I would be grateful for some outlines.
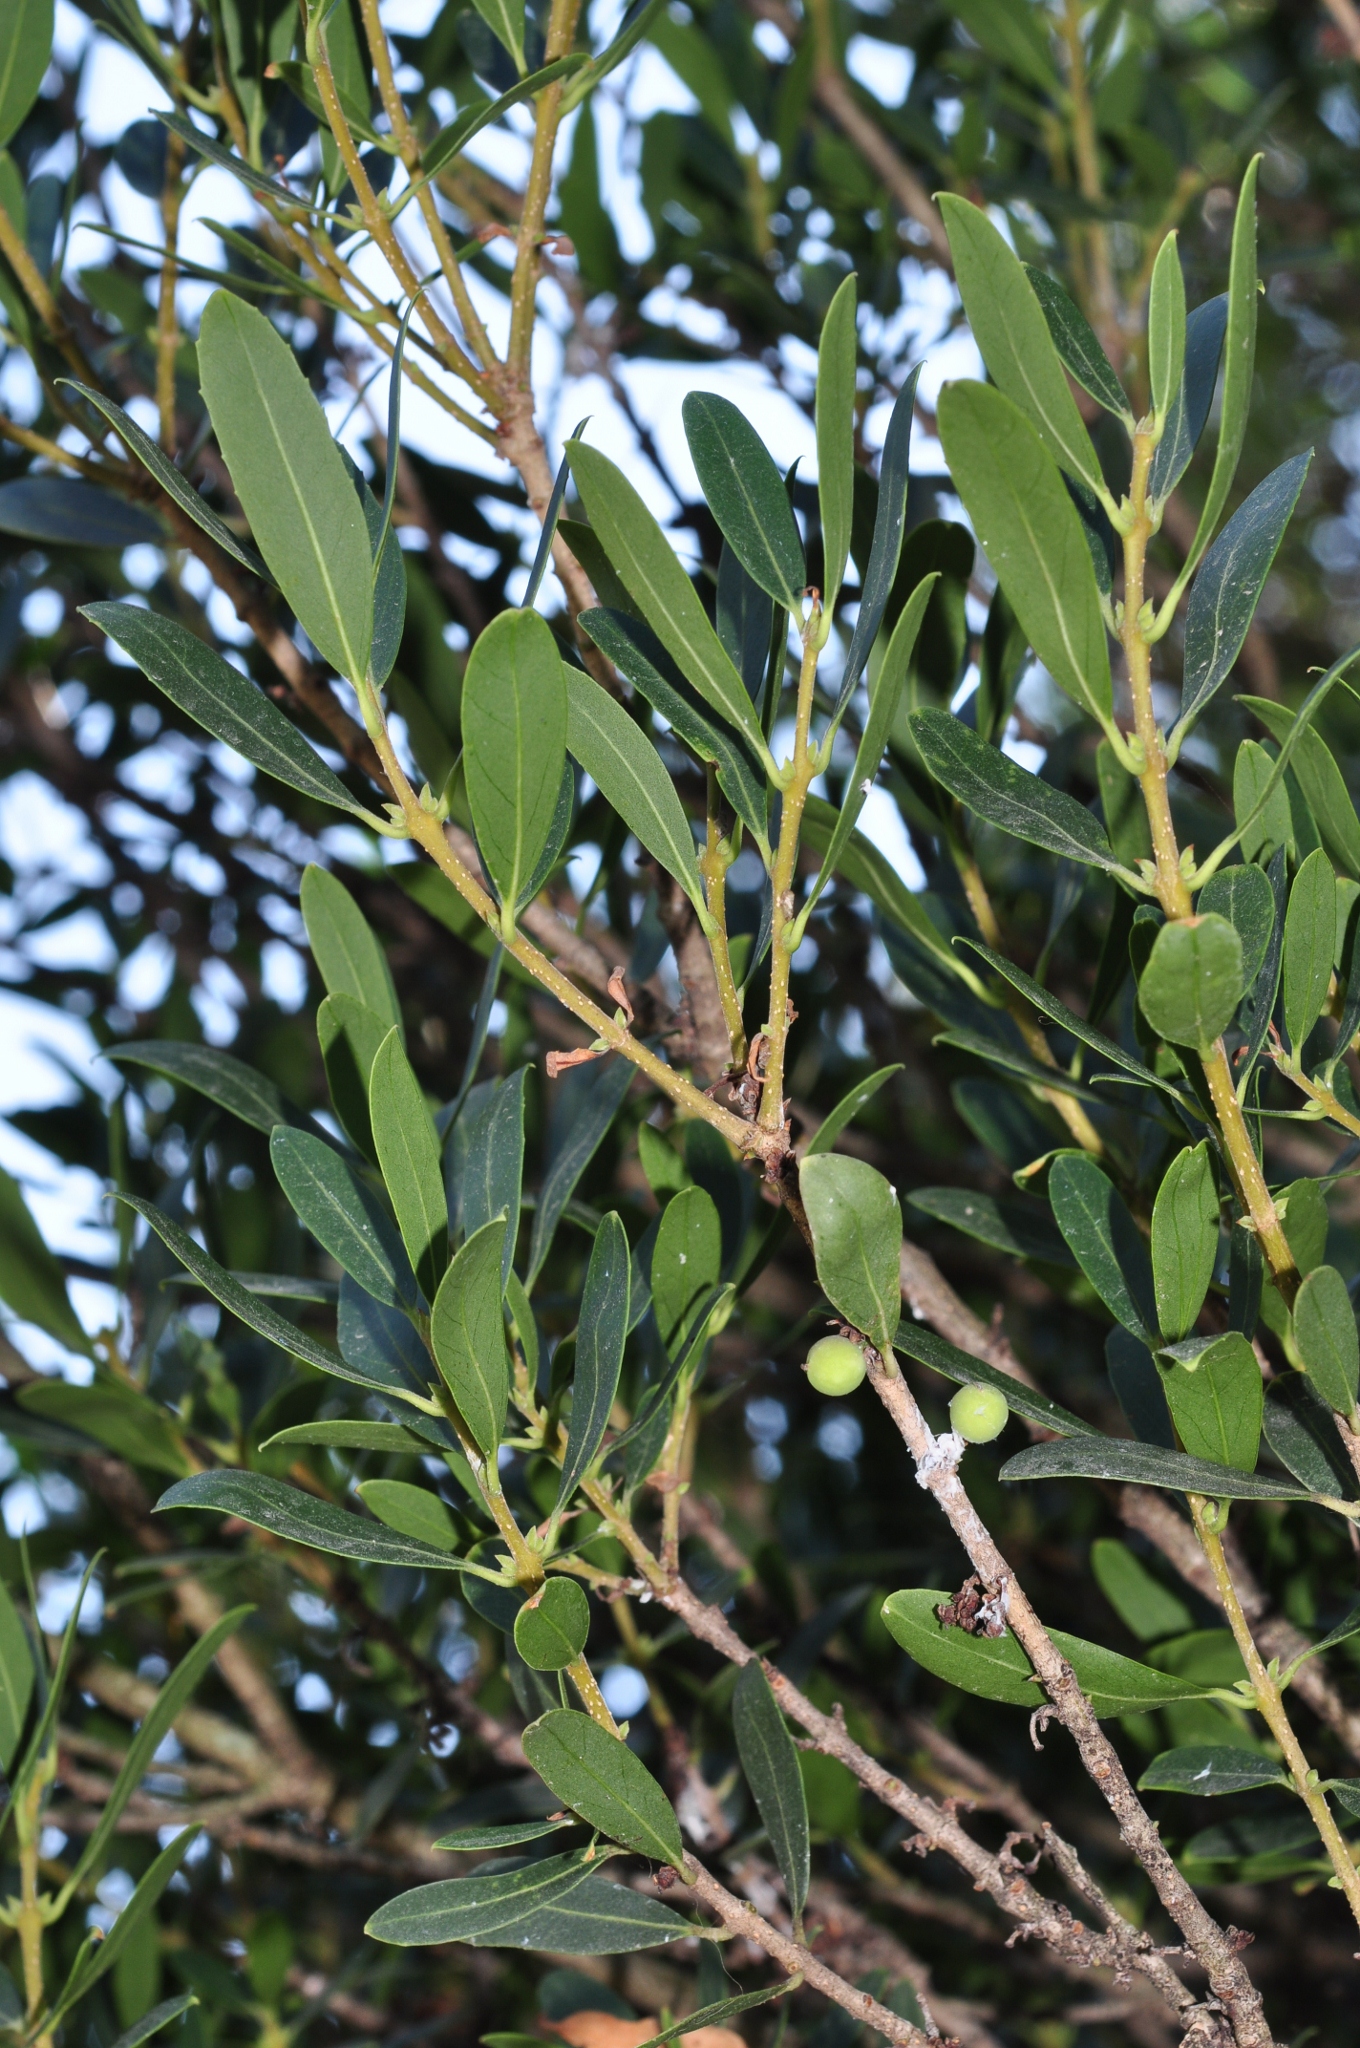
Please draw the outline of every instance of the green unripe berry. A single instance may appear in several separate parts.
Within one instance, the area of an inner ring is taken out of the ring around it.
[[[995,1388],[966,1386],[960,1388],[951,1401],[949,1413],[952,1429],[967,1442],[980,1444],[992,1441],[1002,1433],[1008,1419],[1009,1409],[1004,1395]]]
[[[864,1354],[860,1347],[845,1337],[827,1336],[813,1345],[807,1357],[806,1368],[809,1381],[815,1390],[826,1396],[839,1397],[852,1393],[863,1381],[866,1370]]]

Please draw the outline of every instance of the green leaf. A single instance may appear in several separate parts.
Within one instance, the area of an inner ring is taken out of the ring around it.
[[[92,1356],[90,1340],[71,1307],[63,1268],[44,1242],[16,1180],[0,1167],[0,1299],[16,1318],[35,1324],[61,1344],[84,1355]]]
[[[92,1385],[77,1386],[62,1380],[37,1381],[19,1389],[16,1397],[25,1411],[84,1432],[130,1463],[178,1477],[192,1469],[177,1423],[157,1401],[120,1381],[97,1377]]]
[[[629,1242],[618,1215],[612,1211],[603,1218],[596,1235],[587,1272],[577,1333],[572,1405],[555,1512],[563,1509],[594,1461],[604,1437],[617,1393],[629,1321],[631,1268]]]
[[[51,57],[55,17],[54,0],[0,0],[0,147],[6,145],[17,132],[35,103]]]
[[[1356,1476],[1337,1429],[1334,1412],[1319,1394],[1303,1371],[1280,1374],[1266,1389],[1262,1432],[1275,1458],[1310,1492],[1349,1499],[1357,1498]]]
[[[983,741],[950,712],[929,708],[910,713],[909,726],[928,770],[965,806],[1009,834],[1080,863],[1118,873],[1121,866],[1094,816],[1072,797],[1053,787]]]
[[[1117,857],[1125,867],[1136,870],[1138,861],[1151,855],[1151,836],[1146,807],[1139,782],[1121,763],[1108,739],[1101,739],[1096,750],[1097,781],[1108,835]]]
[[[1220,870],[1199,894],[1197,908],[1201,914],[1211,913],[1225,917],[1236,929],[1242,945],[1244,987],[1251,991],[1264,964],[1275,922],[1274,894],[1264,869],[1251,864],[1240,864]]]
[[[113,1967],[143,1920],[152,1912],[201,1832],[192,1824],[179,1831],[146,1870],[104,1939],[96,1945],[82,1951],[49,2017],[53,2025],[83,1999],[98,1980]]]
[[[815,407],[819,504],[824,556],[822,602],[827,614],[834,610],[850,548],[854,475],[854,436],[857,356],[856,279],[852,273],[839,286],[824,317],[819,344]]]
[[[525,0],[474,0],[477,11],[513,59],[521,73],[525,67],[524,56]]]
[[[1267,1500],[1296,1500],[1310,1498],[1309,1490],[1294,1481],[1265,1474],[1245,1473],[1153,1444],[1103,1438],[1084,1437],[1034,1445],[1008,1459],[998,1474],[1005,1481],[1079,1477],[1158,1487],[1220,1499]]]
[[[891,596],[901,556],[907,510],[910,444],[920,364],[907,375],[894,402],[880,459],[877,504],[867,564],[861,562],[862,582],[859,611],[847,654],[839,694],[826,732],[833,733],[850,701],[876,641]]]
[[[0,1767],[8,1776],[18,1751],[34,1686],[34,1660],[25,1629],[8,1591],[0,1583]]]
[[[1080,517],[1053,458],[1030,423],[1002,392],[970,381],[946,385],[939,400],[938,423],[951,475],[971,516],[979,538],[1035,654],[1069,697],[1105,726],[1110,721],[1112,698],[1108,642],[1093,562]]]
[[[1347,874],[1360,880],[1360,820],[1331,750],[1311,726],[1297,735],[1290,766],[1333,860]],[[1255,714],[1281,744],[1288,738],[1296,722],[1296,714],[1287,707],[1265,699],[1244,695],[1237,700]]]
[[[1305,1041],[1321,1014],[1330,985],[1336,942],[1336,886],[1330,859],[1324,849],[1316,848],[1301,864],[1291,889],[1285,921],[1283,967],[1283,1011],[1285,1026],[1295,1058],[1302,1058]]]
[[[652,1254],[650,1273],[652,1304],[662,1345],[671,1356],[686,1341],[698,1309],[719,1279],[722,1262],[721,1223],[713,1198],[701,1187],[690,1185],[676,1194],[662,1213]]]
[[[300,891],[300,905],[313,958],[329,994],[350,996],[392,1026],[402,1029],[400,1009],[384,950],[347,889],[329,872],[313,864],[304,869]]]
[[[466,1144],[459,1189],[460,1222],[463,1235],[469,1238],[489,1222],[503,1219],[507,1224],[501,1277],[507,1281],[513,1258],[521,1203],[523,1168],[526,1068],[520,1068],[491,1087],[491,1091],[479,1111],[467,1118]]]
[[[1252,492],[1209,549],[1191,590],[1186,620],[1182,706],[1168,746],[1174,760],[1181,740],[1231,671],[1247,635],[1267,576],[1299,497],[1312,459],[1311,449],[1279,466]]]
[[[289,1542],[358,1561],[428,1570],[449,1570],[449,1557],[427,1543],[417,1542],[264,1474],[220,1470],[200,1472],[171,1487],[156,1504],[155,1512],[183,1509],[206,1509],[234,1517]]]
[[[1108,504],[1109,497],[1095,452],[1071,392],[1043,310],[1021,264],[981,208],[946,192],[938,198],[949,237],[957,280],[971,328],[997,391],[1025,416],[1051,458]],[[982,540],[1005,585],[1006,579],[985,535]],[[949,441],[945,436],[950,469],[958,482]],[[961,384],[953,389],[975,392],[985,387]],[[968,491],[960,486],[966,504],[973,510]]]
[[[691,391],[682,402],[682,416],[689,450],[703,493],[722,533],[753,580],[785,609],[796,613],[807,578],[803,552],[784,481],[756,431],[732,401],[713,393]]]
[[[578,623],[701,761],[714,764],[720,787],[760,848],[768,845],[768,790],[763,776],[756,771],[746,751],[723,726],[714,723],[708,713],[697,708],[695,697],[657,638],[644,622],[616,609],[601,607],[581,612]],[[770,640],[768,619],[764,625],[761,659],[762,676]]]
[[[416,1309],[419,1299],[415,1277],[400,1237],[386,1206],[335,1150],[313,1135],[280,1124],[270,1138],[270,1159],[282,1190],[303,1225],[366,1293],[391,1308]]]
[[[1147,1566],[1124,1542],[1102,1537],[1091,1545],[1091,1571],[1096,1583],[1125,1626],[1142,1642],[1153,1642],[1191,1630],[1192,1613],[1182,1600],[1151,1573]]]
[[[787,1983],[777,1983],[762,1990],[740,1994],[706,2005],[680,2019],[675,2020],[645,2042],[639,2048],[662,2048],[679,2037],[711,2027],[720,2027],[733,2017],[784,1995],[795,1987]]]
[[[377,1478],[360,1482],[356,1488],[360,1497],[377,1520],[401,1534],[449,1555],[459,1548],[459,1531],[447,1506],[430,1488],[390,1479]]]
[[[758,703],[763,693],[770,654],[775,611],[774,603],[746,572],[731,547],[724,540],[719,560],[715,615],[718,637],[744,682],[754,704]]]
[[[1151,1229],[1151,1252],[1158,1325],[1163,1336],[1175,1341],[1192,1328],[1211,1282],[1218,1247],[1219,1207],[1207,1140],[1180,1152],[1167,1169],[1154,1204]]]
[[[553,825],[565,761],[567,738],[567,704],[561,660],[552,632],[538,612],[508,610],[492,620],[475,642],[464,673],[461,713],[468,800],[482,858],[503,905],[503,923],[520,907]]]
[[[921,897],[913,893],[877,847],[857,829],[841,845],[836,856],[835,869],[850,886],[868,896],[885,918],[908,934],[929,951],[936,965],[954,979],[968,984],[975,994],[984,994],[981,983],[962,962],[932,920]],[[809,795],[804,808],[802,843],[823,856],[836,830],[839,813],[827,801]]]
[[[455,119],[437,133],[422,151],[423,179],[417,180],[413,189],[426,182],[466,147],[467,143],[484,128],[498,120],[513,106],[534,95],[559,79],[588,67],[590,60],[582,51],[559,58],[533,72],[495,99],[472,104],[457,114]],[[403,192],[397,208],[412,194]]]
[[[369,1102],[370,1078],[377,1050],[393,1028],[386,1017],[379,1015],[350,994],[327,995],[317,1011],[317,1033],[333,1107],[343,1129],[359,1151],[376,1164],[377,1158]]]
[[[1310,1382],[1333,1410],[1349,1419],[1355,1417],[1360,1376],[1360,1347],[1354,1310],[1344,1279],[1333,1266],[1319,1265],[1305,1275],[1294,1304],[1292,1332]]]
[[[901,1318],[900,1265],[902,1230],[897,1191],[867,1162],[836,1154],[818,1154],[803,1161],[798,1182],[810,1224],[818,1281],[833,1306],[886,1357],[891,1351]]]
[[[262,1452],[281,1446],[313,1446],[338,1449],[369,1450],[405,1455],[427,1455],[430,1447],[428,1441],[397,1423],[356,1420],[322,1420],[291,1426],[275,1433],[260,1443],[258,1449]]]
[[[531,1292],[550,1248],[556,1228],[585,1170],[621,1108],[636,1072],[628,1060],[612,1058],[595,1065],[562,1085],[570,1091],[571,1112],[543,1176],[533,1220],[525,1284]]]
[[[136,543],[164,544],[166,536],[162,523],[149,512],[82,480],[49,473],[19,476],[0,485],[0,532],[52,545],[120,550]]]
[[[1175,229],[1164,237],[1154,262],[1149,290],[1147,343],[1149,378],[1154,412],[1164,423],[1180,390],[1185,360],[1186,326],[1185,286]]]
[[[710,922],[690,824],[671,779],[653,744],[625,710],[584,672],[562,667],[568,707],[567,744],[571,753],[647,852],[681,883],[705,928]]]
[[[165,1040],[127,1042],[111,1047],[106,1056],[114,1062],[148,1067],[199,1093],[251,1127],[267,1134],[278,1124],[291,1124],[302,1115],[288,1103],[273,1082],[227,1052],[203,1045]]]
[[[146,1218],[176,1258],[217,1301],[246,1326],[292,1356],[333,1377],[365,1387],[405,1397],[408,1392],[403,1382],[393,1374],[382,1376],[357,1368],[338,1352],[299,1330],[211,1258],[181,1227],[152,1204],[137,1196],[122,1195],[118,1197]]]
[[[1131,406],[1099,341],[1082,312],[1057,281],[1027,263],[1021,267],[1039,303],[1053,344],[1070,376],[1105,409],[1127,423],[1133,423]]]
[[[1287,1773],[1259,1751],[1235,1745],[1187,1745],[1163,1752],[1147,1766],[1138,1781],[1138,1790],[1179,1792],[1200,1797],[1228,1795],[1268,1786],[1293,1787]]]
[[[269,574],[263,563],[212,510],[175,465],[122,408],[98,390],[70,377],[56,380],[74,390],[101,413],[115,431],[127,451],[155,478],[165,492],[219,547],[254,574],[267,579]]]
[[[1221,295],[1202,304],[1189,314],[1186,330],[1185,365],[1181,383],[1151,465],[1148,486],[1148,503],[1161,505],[1182,476],[1191,459],[1207,420],[1216,383],[1227,317],[1227,296]]]
[[[370,1083],[370,1113],[379,1162],[406,1250],[427,1300],[433,1300],[448,1259],[448,1213],[440,1162],[440,1149],[422,1092],[395,1028],[386,1035],[373,1060]]]
[[[325,417],[290,348],[265,315],[226,291],[217,291],[208,302],[201,319],[197,347],[203,393],[224,458],[256,542],[298,620],[324,659],[357,688],[366,682],[373,628],[371,551],[362,510]]]
[[[1292,859],[1297,851],[1289,788],[1277,771],[1278,759],[1249,738],[1238,749],[1233,766],[1233,806],[1244,860],[1266,864],[1277,849],[1284,848]]]
[[[372,814],[343,785],[294,726],[260,690],[212,648],[177,621],[129,604],[101,601],[81,608],[81,614],[125,651],[164,695],[191,719],[274,779],[317,801],[369,820]]]
[[[1257,155],[1249,161],[1240,189],[1231,250],[1219,439],[1210,483],[1192,545],[1166,605],[1172,608],[1213,534],[1237,469],[1249,411],[1254,368],[1257,307],[1256,229],[1256,186],[1261,157]]]
[[[457,1829],[439,1839],[431,1845],[434,1850],[465,1852],[502,1849],[541,1839],[552,1833],[577,1824],[572,1817],[541,1820],[526,1820],[491,1826],[469,1826]]]
[[[1040,92],[1057,99],[1063,89],[1053,63],[1043,17],[1035,17],[1023,0],[955,0],[954,12],[972,38],[994,58]]]
[[[471,1946],[507,1946],[558,1955],[612,1955],[628,1953],[695,1936],[696,1926],[655,1900],[638,1895],[628,1887],[594,1875],[547,1904],[531,1911],[498,1938],[473,1938]]]
[[[912,1207],[996,1249],[1020,1258],[1036,1259],[1061,1266],[1072,1266],[1075,1262],[1066,1243],[1043,1205],[1027,1197],[999,1198],[955,1187],[915,1188],[907,1198]]]
[[[894,1593],[883,1603],[882,1616],[895,1641],[923,1668],[970,1694],[1003,1703],[1037,1709],[1046,1697],[1021,1646],[1009,1631],[999,1637],[975,1636],[958,1627],[942,1625],[934,1610],[951,1599],[946,1591],[912,1588]],[[1195,1685],[1060,1630],[1050,1630],[1051,1640],[1071,1667],[1098,1718],[1150,1711],[1173,1703],[1205,1697],[1216,1688]]]
[[[583,1713],[561,1708],[545,1714],[523,1731],[524,1755],[555,1796],[605,1836],[640,1855],[685,1870],[684,1850],[674,1810],[657,1782],[625,1743]]]
[[[535,1908],[564,1897],[595,1872],[601,1852],[585,1849],[538,1860],[513,1871],[433,1882],[416,1888],[386,1902],[370,1919],[363,1931],[372,1939],[399,1946],[421,1946],[454,1941],[485,1945],[521,1946],[513,1928]]]
[[[499,1218],[481,1226],[468,1239],[448,1266],[433,1306],[430,1335],[435,1360],[475,1444],[485,1457],[493,1457],[500,1440],[510,1391],[503,1309],[502,1250],[507,1227]]]
[[[799,1756],[758,1658],[754,1656],[740,1671],[732,1698],[733,1725],[742,1768],[784,1882],[789,1906],[797,1924],[806,1903],[810,1872],[809,1820]]]
[[[759,760],[769,766],[770,756],[746,686],[708,620],[698,596],[672,546],[635,489],[609,459],[576,439],[568,444],[573,476],[592,525],[625,587],[689,683],[745,737]]]
[[[1262,1423],[1263,1391],[1260,1368],[1250,1342],[1238,1332],[1229,1332],[1213,1339],[1192,1341],[1177,1347],[1178,1363],[1160,1369],[1171,1416],[1187,1455],[1252,1473],[1257,1461]]]
[[[988,961],[995,970],[1021,992],[1032,1006],[1071,1035],[1147,1086],[1159,1088],[1179,1098],[1180,1092],[1170,1083],[1156,1074],[1042,988],[1036,981],[1001,955],[976,940],[961,941]]]
[[[1015,1414],[1061,1436],[1098,1434],[1092,1426],[1066,1409],[1007,1374],[951,1344],[914,1320],[903,1318],[894,1345],[895,1350],[926,1365],[957,1384],[995,1389],[1003,1394]]]
[[[1121,1195],[1095,1161],[1086,1153],[1062,1152],[1054,1159],[1048,1175],[1048,1194],[1058,1226],[1091,1285],[1119,1323],[1137,1337],[1156,1330],[1157,1308],[1148,1249]]]
[[[807,1145],[805,1157],[831,1150],[842,1131],[852,1123],[861,1110],[894,1074],[903,1070],[902,1063],[895,1063],[877,1070],[852,1086],[818,1127]]]
[[[572,1664],[585,1648],[590,1622],[589,1606],[585,1592],[575,1580],[554,1575],[520,1608],[513,1629],[515,1647],[526,1665],[537,1671],[559,1671]]]
[[[158,2032],[199,2003],[197,1992],[189,1991],[163,2001],[153,2007],[116,2039],[112,2048],[138,2048]]]
[[[1222,916],[1206,914],[1161,926],[1138,984],[1139,1002],[1149,1025],[1158,1036],[1180,1045],[1208,1050],[1232,1020],[1244,989],[1242,943],[1234,927]]]

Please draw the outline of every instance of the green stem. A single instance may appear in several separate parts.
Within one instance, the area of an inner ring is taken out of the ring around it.
[[[590,1717],[615,1737],[621,1739],[621,1733],[583,1653],[578,1655],[565,1669]]]

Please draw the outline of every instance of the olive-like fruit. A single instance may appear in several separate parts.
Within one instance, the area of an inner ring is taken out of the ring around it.
[[[860,1346],[845,1337],[828,1336],[815,1343],[809,1351],[806,1366],[809,1381],[815,1390],[826,1396],[839,1397],[852,1393],[864,1380],[866,1369],[864,1354]]]
[[[1009,1416],[1009,1406],[1004,1396],[997,1388],[966,1386],[960,1388],[951,1401],[949,1413],[953,1430],[968,1443],[991,1442],[1002,1433]]]

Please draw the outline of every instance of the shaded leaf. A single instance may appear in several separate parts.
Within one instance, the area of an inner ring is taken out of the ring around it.
[[[910,713],[911,732],[929,771],[964,805],[1008,833],[1079,863],[1116,871],[1120,866],[1106,837],[1092,814],[1066,793],[1056,789],[980,739],[951,713],[929,708]]]
[[[733,1726],[742,1768],[784,1882],[788,1902],[796,1923],[800,1920],[807,1897],[810,1869],[808,1809],[798,1752],[780,1712],[758,1657],[754,1657],[741,1668],[732,1697]]]
[[[1102,1537],[1091,1545],[1091,1571],[1100,1589],[1128,1630],[1144,1643],[1190,1631],[1192,1624],[1192,1614],[1181,1598],[1162,1584],[1124,1542]]]
[[[521,1202],[524,1143],[525,1091],[527,1069],[521,1068],[494,1085],[475,1117],[469,1118],[459,1196],[461,1231],[469,1238],[491,1220],[506,1219],[507,1226],[502,1263],[502,1277],[507,1280],[514,1253]]]
[[[682,417],[689,450],[704,495],[721,531],[753,580],[783,607],[796,612],[806,580],[803,550],[784,483],[762,440],[736,405],[718,394],[690,391],[682,402]]]
[[[376,1478],[360,1482],[356,1489],[364,1504],[383,1525],[445,1554],[451,1554],[459,1547],[460,1534],[449,1508],[430,1488],[392,1479]]]
[[[89,1357],[92,1346],[70,1303],[65,1276],[60,1263],[45,1242],[29,1210],[17,1181],[0,1167],[0,1300],[18,1319],[34,1323],[61,1344]]]
[[[411,1265],[428,1300],[433,1300],[448,1259],[448,1215],[438,1145],[432,1121],[420,1087],[395,1028],[386,1035],[373,1060],[370,1081],[370,1110],[378,1159]]]
[[[215,1047],[169,1040],[129,1041],[111,1047],[106,1056],[114,1062],[146,1066],[192,1089],[252,1127],[268,1134],[276,1124],[295,1123],[302,1114],[289,1104],[272,1081],[233,1056]]]
[[[895,399],[880,458],[877,507],[867,563],[861,563],[862,587],[858,614],[847,655],[839,692],[828,730],[836,729],[866,665],[884,619],[901,556],[907,508],[910,442],[920,364],[907,375]]]
[[[282,1190],[303,1225],[367,1294],[391,1308],[416,1308],[418,1301],[416,1281],[398,1231],[380,1198],[362,1181],[345,1159],[312,1134],[279,1124],[270,1139],[270,1159]]]
[[[444,1553],[425,1543],[417,1542],[264,1474],[222,1470],[201,1472],[175,1484],[157,1501],[154,1512],[202,1508],[234,1517],[288,1541],[335,1555],[365,1562],[430,1570],[448,1570],[451,1562]]]
[[[1346,1499],[1357,1498],[1357,1479],[1337,1429],[1334,1413],[1301,1371],[1279,1374],[1266,1389],[1262,1432],[1272,1453],[1291,1475],[1311,1491]]]
[[[436,1364],[477,1447],[486,1458],[493,1456],[500,1440],[509,1393],[509,1373],[503,1312],[502,1250],[506,1224],[498,1218],[483,1225],[470,1236],[451,1262],[438,1290],[431,1317],[430,1336]]]
[[[1023,1198],[999,1198],[953,1187],[915,1188],[907,1198],[912,1207],[994,1248],[1021,1258],[1033,1258],[1068,1267],[1076,1262],[1045,1208],[1035,1200]]]
[[[1001,1468],[999,1477],[1011,1481],[1068,1477],[1082,1477],[1153,1486],[1220,1499],[1268,1500],[1309,1498],[1309,1490],[1291,1480],[1264,1474],[1246,1474],[1149,1443],[1085,1437],[1032,1446],[1011,1457]]]
[[[1085,1153],[1063,1152],[1054,1160],[1048,1175],[1048,1194],[1058,1226],[1089,1281],[1116,1320],[1137,1337],[1156,1330],[1157,1309],[1148,1250],[1121,1195],[1095,1161]]]
[[[38,96],[51,57],[55,17],[54,0],[6,0],[0,18],[0,146],[7,144],[20,128]]]
[[[1186,1745],[1163,1752],[1150,1763],[1137,1781],[1139,1791],[1169,1791],[1204,1796],[1224,1796],[1266,1786],[1292,1787],[1286,1771],[1259,1751],[1233,1745]]]
[[[815,411],[818,469],[818,495],[824,559],[822,600],[826,611],[832,612],[842,581],[851,541],[854,470],[854,436],[857,357],[856,282],[853,273],[840,283],[825,314],[819,343]]]
[[[1132,420],[1131,406],[1099,341],[1084,314],[1057,281],[1030,264],[1021,266],[1039,303],[1053,343],[1065,367],[1074,380],[1107,411],[1124,420]]]
[[[304,870],[300,891],[300,905],[312,954],[328,994],[350,996],[399,1031],[403,1030],[400,1009],[385,952],[347,888],[334,876],[313,863]]]
[[[606,1214],[597,1232],[587,1272],[577,1332],[572,1406],[557,1498],[557,1510],[563,1508],[588,1471],[602,1443],[616,1397],[629,1323],[630,1289],[630,1253],[627,1237],[617,1213]]]
[[[902,1063],[895,1063],[877,1070],[852,1086],[818,1127],[807,1145],[805,1157],[831,1150],[842,1131],[852,1123],[861,1110],[895,1073],[902,1071]]]
[[[1333,753],[1315,729],[1309,728],[1299,735],[1291,758],[1291,768],[1332,859],[1350,876],[1360,880],[1360,821]],[[1287,739],[1298,716],[1286,706],[1245,694],[1237,700],[1254,713],[1280,743]]]
[[[614,1057],[589,1068],[579,1077],[562,1085],[572,1088],[572,1112],[543,1177],[533,1221],[525,1286],[531,1291],[549,1251],[555,1230],[582,1176],[626,1098],[635,1071],[629,1061]]]
[[[638,1854],[684,1870],[684,1851],[674,1810],[655,1779],[625,1743],[583,1713],[557,1708],[524,1729],[523,1740],[526,1757],[557,1798],[606,1836]]]
[[[957,1384],[990,1388],[1002,1393],[1015,1414],[1061,1436],[1098,1434],[1091,1425],[1020,1381],[951,1344],[914,1320],[903,1318],[894,1343],[895,1351],[926,1365]]]
[[[328,995],[318,1008],[317,1033],[334,1111],[347,1136],[366,1157],[377,1163],[369,1101],[370,1079],[377,1050],[392,1029],[389,1021],[349,994]]]

